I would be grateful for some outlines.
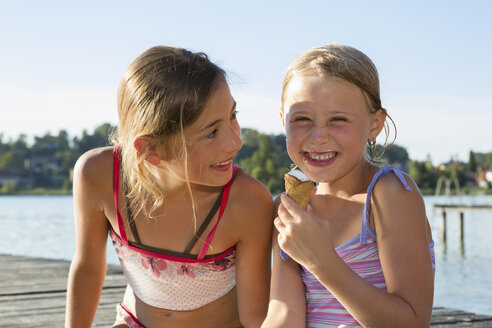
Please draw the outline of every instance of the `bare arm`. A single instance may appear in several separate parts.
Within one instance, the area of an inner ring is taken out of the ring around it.
[[[76,249],[74,258],[71,265],[68,279],[66,317],[65,327],[90,327],[96,311],[106,271],[106,248],[108,228],[108,224],[103,212],[101,202],[101,180],[99,176],[101,171],[101,160],[97,159],[89,152],[83,155],[76,163],[74,173],[74,185],[73,190],[76,239]]]
[[[239,208],[241,237],[237,245],[236,270],[237,292],[240,323],[245,327],[259,327],[265,318],[268,305],[270,274],[272,221],[273,205],[271,196],[264,186],[249,176],[241,176],[240,194],[241,199]]]
[[[301,277],[301,267],[292,259],[285,261],[280,257],[280,248],[277,241],[278,234],[275,229],[272,241],[273,247],[273,264],[270,296],[270,300],[267,317],[262,326],[265,328],[273,328],[277,327],[288,328],[305,328],[306,320],[305,314],[306,308],[305,289]]]
[[[427,244],[428,228],[423,201],[416,185],[408,178],[413,191],[406,191],[392,174],[381,179],[374,190],[372,211],[374,216],[379,254],[387,286],[387,291],[380,290],[363,279],[350,269],[338,256],[329,242],[317,247],[323,249],[324,259],[314,254],[309,254],[304,250],[315,249],[317,245],[297,245],[290,249],[298,253],[293,255],[310,270],[325,287],[329,289],[340,302],[363,327],[428,327],[432,311],[433,289],[433,276],[429,250]],[[311,214],[305,212],[287,199],[283,200],[286,210],[293,214],[295,225],[300,226],[306,224],[311,226],[309,230],[312,235],[316,221]],[[290,226],[290,218],[287,217],[285,222]],[[311,238],[319,243],[319,238]],[[295,220],[295,216],[304,218]],[[325,230],[329,231],[329,225]]]

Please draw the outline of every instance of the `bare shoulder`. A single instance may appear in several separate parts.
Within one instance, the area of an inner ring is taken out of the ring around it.
[[[100,187],[108,181],[111,181],[112,173],[112,164],[113,158],[112,147],[103,147],[90,150],[80,156],[75,165],[74,170],[74,184],[84,184],[89,186]]]
[[[231,189],[231,194],[234,196],[240,196],[241,202],[247,205],[255,204],[258,202],[269,204],[273,204],[273,200],[272,196],[267,188],[259,181],[245,172],[241,170],[235,179]]]
[[[410,176],[403,172],[402,173],[407,185],[408,185],[411,190],[406,189],[402,182],[392,171],[379,179],[375,186],[373,190],[373,199],[377,199],[381,202],[387,203],[400,202],[418,202],[423,201],[422,196],[418,187]]]
[[[422,196],[418,187],[411,177],[402,172],[405,180],[411,190],[406,189],[404,185],[392,171],[379,179],[374,188],[371,200],[376,228],[382,229],[389,228],[396,231],[399,231],[399,235],[406,234],[408,235],[410,231],[426,231],[425,234],[431,239],[430,229],[426,214],[424,201]]]
[[[250,213],[252,218],[259,217],[259,218],[267,216],[271,219],[273,216],[273,199],[268,189],[260,182],[245,172],[241,170],[235,179],[231,189],[231,198],[234,204],[234,207],[241,213],[247,214]]]

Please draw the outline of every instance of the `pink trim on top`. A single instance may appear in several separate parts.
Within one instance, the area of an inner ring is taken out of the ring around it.
[[[148,251],[135,246],[131,245],[127,242],[123,241],[113,229],[110,225],[110,232],[117,241],[126,247],[131,249],[144,255],[162,259],[185,263],[207,263],[219,260],[226,257],[235,250],[235,245],[231,247],[224,252],[215,256],[204,259],[192,258],[187,258],[177,257],[170,255]]]
[[[118,202],[119,187],[120,165],[120,148],[118,144],[113,147],[113,196],[114,198],[117,217],[119,232],[122,240],[127,241],[127,237],[122,218],[119,211]]]
[[[110,225],[110,230],[118,241],[122,244],[134,250],[143,254],[173,261],[190,263],[203,262],[211,262],[225,257],[231,253],[235,249],[235,245],[231,247],[223,253],[219,255],[210,258],[204,259],[205,256],[223,213],[226,207],[232,182],[232,176],[230,181],[225,185],[218,218],[216,223],[204,242],[197,258],[196,259],[190,258],[182,258],[164,254],[149,251],[130,245],[128,241],[123,221],[119,210],[118,203],[120,167],[120,148],[118,144],[113,147],[113,194],[115,205],[119,231],[119,236]],[[237,168],[238,167],[234,165],[233,170],[233,176]]]
[[[119,305],[121,306],[131,318],[134,322],[142,327],[145,327],[133,314],[132,312],[128,310],[128,309],[124,304],[122,301]]]
[[[232,182],[232,178],[238,166],[234,166],[233,169],[231,180],[228,182],[224,188],[224,191],[220,207],[219,214],[217,221],[213,228],[210,232],[203,244],[200,251],[197,259],[203,259],[210,245],[212,239],[214,235],[221,218],[223,213],[225,210],[227,203],[229,195]]]

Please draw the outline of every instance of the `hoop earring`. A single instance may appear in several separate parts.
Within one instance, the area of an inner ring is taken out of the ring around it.
[[[372,138],[368,139],[367,143],[369,147],[369,155],[372,162],[374,159],[376,144],[376,140],[373,136]]]

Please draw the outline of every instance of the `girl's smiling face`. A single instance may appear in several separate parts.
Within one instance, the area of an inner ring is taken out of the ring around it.
[[[365,163],[364,154],[368,138],[377,137],[383,126],[385,117],[384,111],[380,110],[370,114],[366,100],[361,90],[356,86],[344,80],[337,78],[322,78],[311,76],[297,76],[292,79],[286,87],[283,102],[283,111],[281,115],[286,130],[287,142],[287,150],[294,163],[312,180],[318,182],[332,182],[341,178],[358,166]]]
[[[179,154],[176,158],[160,163],[179,180],[186,181],[187,175],[190,183],[195,184],[213,186],[224,186],[232,176],[232,161],[242,144],[240,137],[240,128],[236,118],[236,103],[231,94],[227,83],[223,81],[218,84],[217,88],[211,96],[199,118],[183,131],[187,149],[187,166],[185,163],[184,154],[181,150],[182,146],[178,136],[177,149],[172,153]],[[189,170],[185,173],[185,166]]]

